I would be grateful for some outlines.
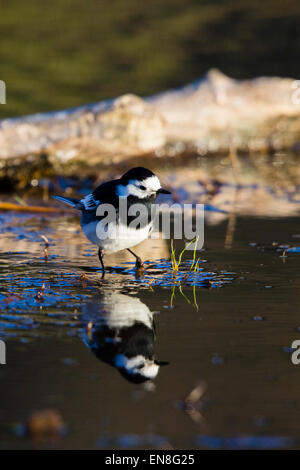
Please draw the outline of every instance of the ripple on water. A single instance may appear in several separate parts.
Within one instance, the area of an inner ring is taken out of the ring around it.
[[[201,261],[196,271],[191,271],[191,261],[183,262],[178,272],[173,272],[171,263],[167,260],[161,260],[154,264],[146,261],[144,277],[137,279],[134,263],[128,263],[124,266],[115,266],[108,274],[109,280],[99,285],[99,268],[90,268],[85,275],[82,271],[65,271],[59,269],[60,262],[43,263],[43,270],[39,261],[30,265],[13,265],[7,270],[0,272],[2,291],[0,295],[0,335],[8,335],[13,332],[22,337],[27,336],[35,330],[41,335],[56,331],[59,327],[60,333],[64,329],[68,335],[71,328],[80,328],[80,313],[83,306],[95,292],[99,292],[99,287],[108,289],[112,287],[110,280],[114,281],[114,288],[118,285],[122,288],[126,288],[135,292],[140,289],[157,287],[168,288],[191,286],[195,288],[219,288],[233,281],[232,273],[224,271],[214,272],[204,270],[205,261]]]
[[[194,288],[219,288],[232,282],[234,274],[223,270],[218,272],[205,269],[206,260],[200,260],[195,270],[192,266],[192,260],[183,260],[178,271],[173,271],[171,262],[163,257],[155,262],[145,262],[145,274],[140,278],[136,277],[134,262],[124,262],[108,269],[107,279],[101,283],[99,273],[101,273],[93,247],[78,232],[78,221],[50,218],[44,219],[25,215],[13,217],[9,215],[2,217],[0,257],[0,336],[16,336],[22,338],[30,336],[64,332],[68,335],[80,325],[80,313],[84,304],[101,289],[121,288],[137,294],[140,289],[150,289],[154,287],[170,289],[170,294],[174,287],[192,286]],[[50,243],[47,260],[44,255],[44,244],[41,236],[45,234]]]

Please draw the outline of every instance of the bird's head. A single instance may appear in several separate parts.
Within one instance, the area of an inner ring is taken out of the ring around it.
[[[153,358],[146,357],[141,354],[128,358],[125,354],[117,354],[115,358],[115,365],[119,370],[122,375],[129,381],[135,383],[141,383],[146,381],[155,379],[157,376],[161,365],[162,366],[169,365],[169,362],[165,361],[159,361]]]
[[[118,189],[118,195],[121,197],[133,196],[142,199],[146,199],[150,198],[155,197],[160,194],[170,194],[170,191],[163,189],[159,180],[157,176],[151,171],[142,167],[137,167],[130,170],[121,177],[120,182]]]

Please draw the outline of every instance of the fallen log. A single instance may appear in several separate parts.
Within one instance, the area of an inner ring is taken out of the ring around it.
[[[0,171],[11,166],[19,166],[26,162],[39,166],[39,157],[43,157],[43,167],[41,174],[49,172],[80,175],[89,170],[126,162],[130,158],[148,155],[159,157],[167,155],[175,156],[184,153],[207,155],[219,153],[227,153],[233,146],[237,152],[274,152],[284,150],[298,150],[300,141],[300,105],[295,98],[295,81],[287,78],[261,78],[239,81],[227,77],[218,71],[212,70],[203,79],[177,90],[172,90],[144,99],[130,95],[69,110],[0,121]],[[47,162],[45,167],[45,155]]]

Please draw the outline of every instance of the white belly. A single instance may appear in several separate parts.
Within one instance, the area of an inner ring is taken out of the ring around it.
[[[153,224],[151,223],[144,227],[138,230],[129,227],[125,225],[116,225],[112,223],[108,224],[102,224],[101,221],[94,221],[82,227],[85,235],[89,240],[92,243],[103,249],[105,253],[113,253],[134,246],[138,244],[147,238],[152,229]]]
[[[128,328],[132,326],[137,322],[142,323],[152,330],[153,315],[147,306],[137,298],[114,292],[112,293],[106,294],[103,302],[105,314],[104,317],[106,323],[110,328],[117,329]]]

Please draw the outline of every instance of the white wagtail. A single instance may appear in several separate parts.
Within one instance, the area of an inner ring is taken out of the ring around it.
[[[125,295],[115,291],[106,291],[102,295],[84,306],[82,318],[84,328],[82,332],[85,344],[91,349],[98,359],[114,367],[130,382],[139,383],[155,379],[161,366],[167,365],[169,362],[157,360],[154,353],[156,336],[153,314],[145,303],[138,298],[131,295]]]
[[[138,268],[143,266],[142,259],[129,249],[147,238],[153,227],[154,217],[153,205],[158,194],[170,194],[170,191],[163,189],[157,176],[151,171],[142,167],[137,167],[130,170],[119,179],[106,182],[100,185],[91,193],[80,200],[68,197],[58,196],[53,197],[81,211],[81,227],[88,240],[98,246],[98,255],[102,269],[102,279],[106,273],[103,261],[103,255],[126,249],[136,258],[136,264]],[[135,204],[145,216],[136,225],[132,224],[137,220],[132,210]],[[108,221],[106,215],[110,208],[114,209],[115,218]],[[126,207],[125,212],[120,211],[120,207]]]

